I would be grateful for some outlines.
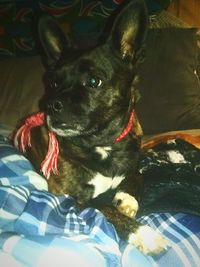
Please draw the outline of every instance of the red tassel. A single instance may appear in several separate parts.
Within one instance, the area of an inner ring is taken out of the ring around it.
[[[31,146],[30,136],[30,132],[33,127],[39,126],[43,124],[44,122],[44,112],[39,112],[35,114],[34,114],[27,118],[26,119],[24,124],[19,128],[14,137],[14,145],[24,153],[26,152],[26,150],[27,146]]]
[[[132,130],[133,126],[134,115],[135,115],[134,111],[132,112],[131,112],[129,120],[127,125],[120,135],[115,139],[113,143],[115,144],[117,142],[121,141],[124,137],[128,135],[128,133]]]
[[[44,112],[39,112],[32,115],[26,119],[24,124],[19,128],[14,137],[14,143],[15,147],[16,147],[24,153],[26,152],[26,150],[27,146],[31,147],[31,130],[33,127],[40,126],[44,124]],[[41,170],[45,177],[48,179],[50,175],[51,171],[55,174],[58,175],[59,173],[57,168],[57,164],[59,153],[59,148],[58,141],[57,141],[55,133],[51,132],[49,132],[49,142],[48,151],[46,156],[44,160],[41,164]]]
[[[55,133],[51,132],[49,132],[49,144],[48,151],[44,160],[41,164],[41,171],[46,178],[48,179],[52,170],[53,174],[59,175],[58,169],[57,166],[58,159],[59,153],[59,147],[57,139]]]

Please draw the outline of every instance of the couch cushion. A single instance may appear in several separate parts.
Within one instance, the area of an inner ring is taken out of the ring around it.
[[[191,129],[200,128],[200,86],[199,79],[196,72],[197,68],[197,60],[198,54],[197,37],[196,33],[198,29],[192,28],[188,29],[178,28],[164,28],[160,29],[150,29],[147,39],[147,44],[146,59],[140,69],[140,82],[139,87],[141,95],[141,98],[137,106],[138,115],[145,134],[154,134],[169,131]]]
[[[20,119],[29,114],[38,111],[39,100],[43,94],[44,90],[42,79],[42,74],[44,71],[39,57],[30,57],[28,58],[19,58],[4,60],[0,61],[0,74],[1,72],[0,81],[1,94],[0,101],[0,123],[13,127],[15,127],[19,123]]]

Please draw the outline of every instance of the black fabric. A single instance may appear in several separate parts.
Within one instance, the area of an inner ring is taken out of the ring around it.
[[[140,199],[138,216],[146,215],[152,212],[183,212],[200,215],[200,150],[185,141],[177,139],[169,142],[158,145],[154,149],[150,149],[142,153],[140,161],[140,171],[144,178],[144,190]]]
[[[143,128],[144,134],[154,134],[168,131],[200,128],[200,86],[199,79],[196,73],[198,62],[198,48],[197,43],[196,28],[185,29],[181,28],[165,28],[161,29],[150,29],[147,38],[146,60],[142,64],[139,71],[140,79],[139,88],[141,97],[137,106],[137,113]]]

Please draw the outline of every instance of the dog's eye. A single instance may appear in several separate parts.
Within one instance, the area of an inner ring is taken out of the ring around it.
[[[102,80],[97,77],[93,76],[89,78],[85,84],[87,86],[91,88],[96,88],[102,85]]]

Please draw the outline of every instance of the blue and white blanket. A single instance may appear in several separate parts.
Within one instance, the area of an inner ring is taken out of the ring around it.
[[[37,267],[51,266],[63,267],[61,266],[74,267],[78,266],[83,267],[132,267],[160,266],[167,267],[200,267],[200,218],[196,215],[192,215],[180,213],[173,215],[169,213],[153,213],[140,219],[148,224],[160,232],[170,241],[171,247],[166,251],[157,256],[145,256],[135,248],[120,240],[114,228],[98,210],[91,208],[86,209],[82,211],[78,210],[72,198],[68,195],[56,196],[47,191],[47,185],[45,179],[35,172],[29,161],[14,148],[10,145],[5,137],[1,136],[0,139],[0,267],[20,267],[24,266]]]

